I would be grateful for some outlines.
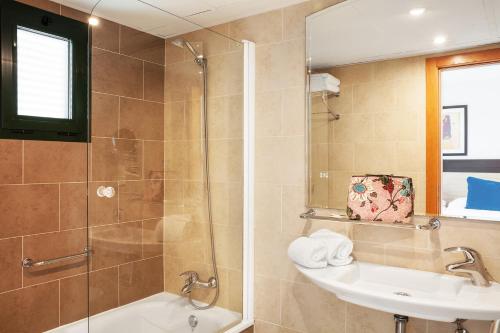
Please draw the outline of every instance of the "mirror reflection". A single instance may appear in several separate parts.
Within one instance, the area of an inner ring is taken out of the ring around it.
[[[315,208],[334,208],[335,214],[354,219],[410,223],[414,215],[438,215],[463,218],[500,220],[500,152],[497,127],[500,121],[500,0],[413,1],[407,0],[348,0],[307,17],[308,97],[308,151],[309,163],[308,206]]]

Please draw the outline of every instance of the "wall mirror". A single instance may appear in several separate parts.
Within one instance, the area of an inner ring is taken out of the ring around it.
[[[348,0],[308,16],[306,20],[307,59],[308,135],[308,207],[334,209],[335,214],[359,220],[358,210],[373,220],[382,220],[381,215],[390,213],[403,222],[417,215],[434,215],[473,219],[500,220],[500,0],[380,0]],[[387,198],[379,197],[382,189],[389,193]]]

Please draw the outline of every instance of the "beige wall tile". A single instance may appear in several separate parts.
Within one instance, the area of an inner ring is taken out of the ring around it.
[[[319,333],[324,332],[345,332],[345,314],[346,308],[344,303],[336,298],[333,294],[323,290],[316,286],[311,284],[294,283],[282,281],[280,288],[282,309],[281,310],[281,321],[283,326],[289,328],[305,332],[315,332]]]
[[[275,278],[268,278],[259,276],[255,276],[255,283],[256,287],[255,292],[255,319],[262,320],[273,323],[280,324],[281,320],[281,315],[280,311],[281,307],[280,290],[280,280]]]
[[[231,37],[237,40],[248,39],[258,44],[273,43],[280,42],[283,38],[283,25],[282,27],[283,14],[282,10],[276,10],[242,19],[229,23],[229,33]]]

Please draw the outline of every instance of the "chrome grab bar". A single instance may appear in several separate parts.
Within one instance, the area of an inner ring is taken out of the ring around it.
[[[435,217],[430,218],[428,224],[417,224],[391,223],[387,223],[371,221],[349,220],[345,217],[327,216],[323,216],[317,215],[315,210],[311,208],[311,209],[300,215],[301,219],[329,220],[331,221],[342,222],[364,225],[373,225],[385,227],[389,227],[405,229],[430,230],[437,230],[441,228],[441,223],[439,219]]]
[[[36,261],[30,258],[24,258],[22,261],[22,267],[25,268],[39,267],[42,266],[50,265],[70,260],[82,257],[88,257],[93,254],[91,249],[86,247],[83,252],[71,255],[54,258],[44,260]]]

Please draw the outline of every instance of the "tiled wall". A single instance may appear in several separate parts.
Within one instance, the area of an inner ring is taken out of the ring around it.
[[[330,96],[328,100],[330,108],[339,115],[341,119],[328,121],[323,116],[323,121],[317,120],[313,132],[312,138],[317,139],[314,145],[318,151],[311,170],[318,172],[318,168],[314,168],[315,164],[326,164],[329,175],[328,207],[345,210],[347,194],[351,176],[369,174],[391,174],[411,177],[415,188],[415,213],[425,214],[425,139],[425,57],[414,57],[323,69],[317,71],[330,73],[341,80],[341,92],[338,97]],[[313,103],[313,112],[320,112],[324,106],[320,103]],[[325,197],[324,193],[316,193],[314,198]],[[320,179],[318,187],[322,189]]]
[[[345,233],[355,240],[355,255],[358,260],[381,263],[396,266],[443,272],[445,265],[461,257],[442,252],[445,247],[459,245],[471,246],[481,252],[490,271],[496,278],[500,280],[500,224],[484,222],[455,222],[447,221],[439,232],[431,233],[427,232],[364,226],[353,227],[340,222],[304,221],[297,216],[305,211],[305,156],[304,142],[305,114],[304,101],[305,63],[304,16],[337,2],[316,0],[237,21],[230,24],[230,32],[236,37],[257,41],[257,101],[256,186],[255,237],[256,291],[255,298],[256,332],[261,333],[364,333],[368,332],[379,333],[391,332],[395,329],[392,315],[360,307],[340,301],[336,297],[312,284],[299,274],[286,255],[287,246],[294,238],[321,228],[327,228]],[[408,332],[429,333],[443,333],[454,332],[455,327],[450,324],[411,319]],[[487,322],[470,322],[465,325],[474,333],[487,333]]]
[[[179,293],[184,281],[178,274],[191,269],[199,272],[202,279],[207,280],[212,274],[210,247],[210,239],[203,171],[203,156],[204,146],[201,96],[203,92],[202,70],[194,62],[190,53],[173,45],[169,39],[166,44],[165,99],[165,176],[165,246],[164,251],[165,287],[168,292]],[[243,52],[240,44],[209,31],[201,30],[180,37],[191,42],[208,60],[208,116],[210,173],[216,257],[220,282],[220,294],[217,305],[236,311],[242,312],[242,244],[243,206],[243,141],[243,96]],[[198,300],[211,301],[214,291],[194,290],[193,297]],[[219,32],[228,35],[231,25],[226,24],[213,28]]]
[[[87,244],[87,164],[89,168],[89,224],[90,244],[94,251],[90,267],[90,312],[94,314],[163,291],[162,229],[163,203],[163,100],[164,44],[162,40],[104,20],[94,31],[93,50],[92,96],[93,100],[92,142],[88,152],[86,143],[73,143],[0,140],[0,332],[41,332],[87,316],[87,266],[82,260],[42,269],[22,269],[20,264],[23,257],[45,259],[81,252]],[[23,1],[50,11],[86,21],[84,14],[52,2],[36,0]],[[112,199],[97,198],[96,190],[99,185],[114,186],[118,194]]]

